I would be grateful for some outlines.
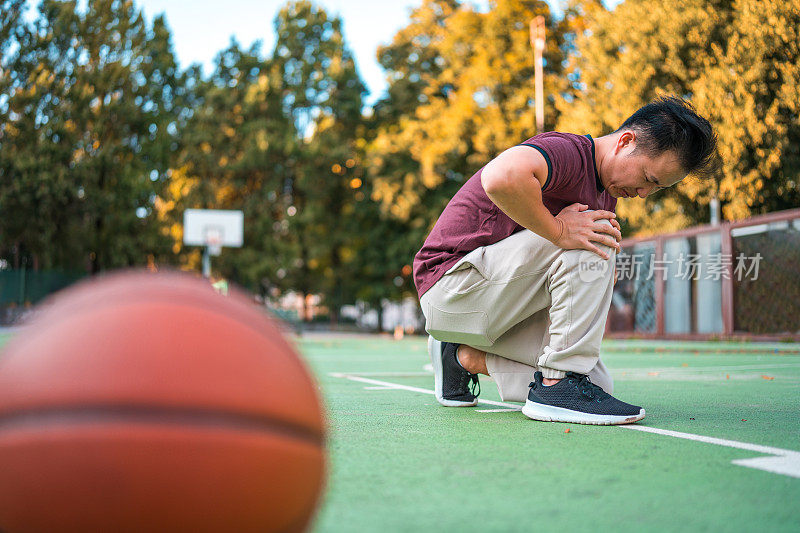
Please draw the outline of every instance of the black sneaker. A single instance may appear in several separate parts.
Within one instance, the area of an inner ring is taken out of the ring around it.
[[[477,398],[480,392],[478,376],[465,370],[457,360],[456,355],[459,344],[441,342],[429,336],[428,345],[428,350],[431,357],[435,380],[435,396],[439,403],[448,407],[464,407],[477,405]]]
[[[645,417],[645,409],[620,401],[604,391],[601,387],[592,383],[587,375],[567,372],[565,378],[550,386],[543,385],[541,372],[537,371],[534,376],[526,403],[522,410],[523,414],[534,420],[602,425],[625,424],[640,420]]]

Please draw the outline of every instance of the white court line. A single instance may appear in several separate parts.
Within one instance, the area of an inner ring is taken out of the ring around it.
[[[733,464],[754,468],[774,473],[800,478],[800,452],[785,449],[699,435],[636,425],[621,425],[622,428],[668,436],[756,452],[769,455],[765,457],[733,460]]]
[[[710,444],[750,451],[767,455],[762,457],[732,460],[733,464],[761,470],[777,474],[800,478],[800,452],[791,450],[737,441],[656,428],[640,425],[630,424],[617,427]],[[329,373],[331,377],[340,378],[390,388],[433,395],[435,391],[426,389],[366,378],[351,374],[339,373]],[[476,410],[482,412],[504,412],[510,410],[521,410],[520,406],[516,404],[479,399],[479,403],[503,407],[508,409],[498,409]]]
[[[488,413],[511,412],[517,412],[521,411],[521,407],[516,407],[518,408],[511,409],[507,408],[497,409],[475,409],[475,412]]]
[[[434,391],[430,390],[382,381],[366,378],[365,378],[351,374],[339,373],[330,373],[329,375],[333,377],[349,379],[350,380],[398,389],[427,394],[435,394]],[[511,407],[516,408],[520,406],[501,402],[479,399],[478,402],[489,405],[493,405],[503,407]]]

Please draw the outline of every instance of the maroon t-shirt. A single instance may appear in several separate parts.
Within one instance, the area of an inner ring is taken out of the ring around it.
[[[523,228],[504,213],[489,198],[481,185],[481,169],[469,179],[448,203],[413,262],[414,280],[420,297],[432,286],[460,259],[476,248],[496,243]],[[584,203],[594,210],[600,209],[614,211],[617,201],[603,188],[596,169],[593,139],[589,136],[555,132],[547,132],[533,137],[521,143],[539,151],[547,161],[548,175],[542,190],[543,205],[555,216],[566,206],[576,203]]]

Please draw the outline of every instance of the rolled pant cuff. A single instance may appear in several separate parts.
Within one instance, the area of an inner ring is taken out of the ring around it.
[[[566,372],[560,370],[544,367],[540,367],[543,377],[549,379],[560,379],[566,377]]]

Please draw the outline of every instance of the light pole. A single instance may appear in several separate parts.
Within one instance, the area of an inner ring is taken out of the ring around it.
[[[537,133],[542,133],[544,130],[544,113],[543,90],[543,60],[542,56],[545,48],[545,16],[538,16],[530,21],[530,41],[534,51],[535,65],[535,110]]]

